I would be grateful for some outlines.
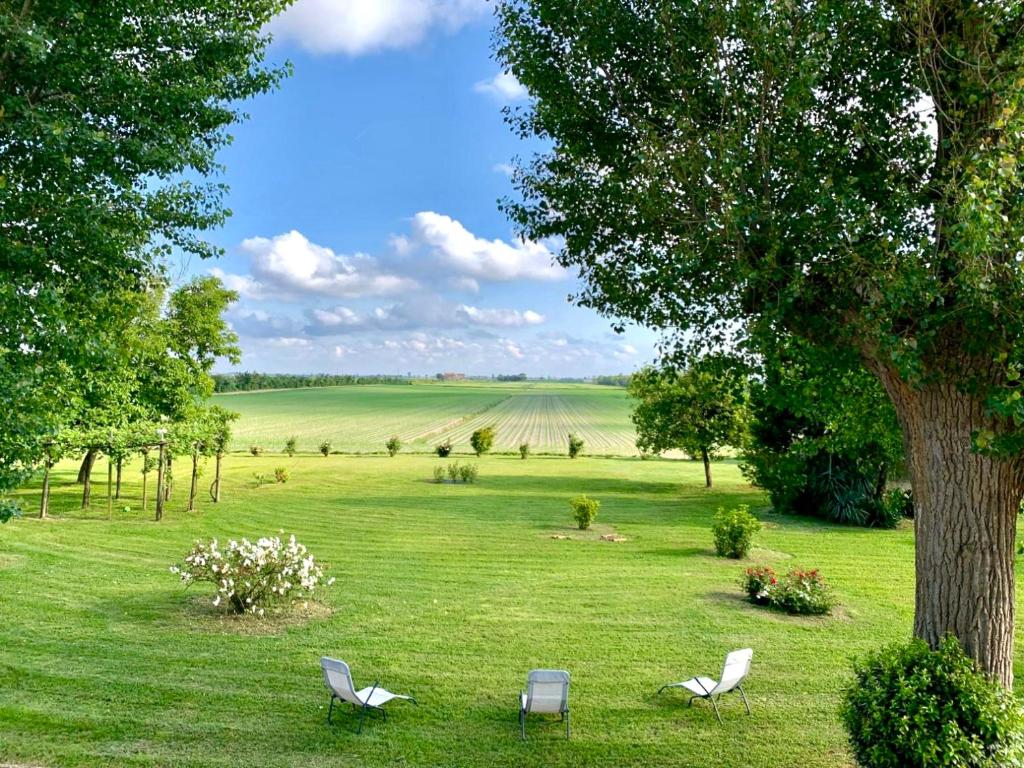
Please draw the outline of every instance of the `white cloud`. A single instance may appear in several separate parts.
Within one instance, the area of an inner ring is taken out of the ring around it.
[[[544,316],[531,310],[521,311],[510,309],[481,309],[461,304],[456,310],[456,315],[470,323],[487,326],[518,327],[541,324],[545,320]]]
[[[474,90],[479,93],[485,94],[503,102],[519,101],[527,98],[529,94],[527,90],[512,73],[502,72],[489,79],[477,82],[474,86]]]
[[[412,240],[431,248],[436,256],[444,265],[455,269],[464,275],[480,280],[505,281],[520,279],[541,280],[557,280],[566,277],[566,271],[554,264],[552,252],[542,244],[530,241],[509,244],[501,240],[486,240],[475,236],[456,220],[441,214],[427,211],[415,214],[412,224]]]
[[[632,356],[637,354],[637,349],[633,345],[629,344],[622,344],[620,348],[624,354]]]
[[[310,52],[323,54],[340,53],[355,56],[378,50],[404,48],[416,45],[435,29],[452,32],[485,13],[487,6],[485,0],[299,0],[269,24],[269,30],[279,39],[294,41]]]
[[[225,287],[238,293],[240,297],[245,298],[259,299],[263,298],[263,294],[262,287],[250,277],[226,273],[219,268],[215,267],[209,270],[209,273],[221,280]]]
[[[509,340],[503,340],[501,343],[504,352],[518,360],[524,359],[525,355],[520,346],[520,345],[513,341]]]
[[[514,168],[511,164],[507,163],[498,163],[493,166],[492,169],[494,172],[503,174],[504,175],[510,177],[514,174]]]
[[[250,257],[252,277],[225,276],[248,282],[263,295],[277,295],[281,293],[302,294],[310,293],[347,298],[392,295],[417,288],[416,281],[405,277],[381,272],[376,260],[364,254],[349,256],[336,253],[329,248],[312,243],[298,231],[293,230],[270,239],[262,237],[248,238],[241,243],[241,251]]]
[[[275,338],[266,339],[263,343],[267,346],[275,348],[295,348],[304,349],[312,347],[312,343],[309,339],[298,337],[277,337]]]
[[[238,307],[233,307],[227,312],[226,317],[232,328],[238,333],[244,336],[265,338],[294,336],[300,334],[303,329],[303,323],[299,320],[288,317],[271,315],[265,311],[257,309],[251,310]]]

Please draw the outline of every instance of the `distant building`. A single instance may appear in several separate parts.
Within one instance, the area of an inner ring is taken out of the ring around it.
[[[437,379],[445,381],[460,381],[466,379],[466,373],[448,372],[447,372],[437,374]]]

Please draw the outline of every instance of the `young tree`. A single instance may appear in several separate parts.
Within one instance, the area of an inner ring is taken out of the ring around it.
[[[125,0],[85,5],[67,0],[21,0],[0,6],[0,315],[0,409],[11,417],[0,420],[0,489],[16,484],[42,457],[45,437],[68,423],[77,407],[83,373],[106,370],[117,350],[105,337],[120,320],[99,310],[111,292],[144,290],[171,250],[206,257],[219,251],[201,239],[202,232],[221,224],[227,215],[224,185],[203,180],[219,170],[215,154],[230,141],[229,127],[244,116],[240,106],[246,99],[276,86],[286,69],[265,65],[266,23],[287,5],[286,0]]]
[[[1024,188],[1023,7],[1018,3],[935,0],[766,3],[749,0],[503,0],[499,5],[498,57],[534,97],[532,105],[509,114],[521,135],[542,137],[551,150],[518,169],[519,197],[504,206],[526,237],[562,239],[561,264],[581,271],[585,286],[578,301],[607,314],[665,330],[668,344],[709,349],[732,341],[752,350],[785,334],[800,336],[822,357],[853,352],[884,387],[900,419],[914,491],[917,537],[915,634],[934,645],[953,632],[986,672],[1010,687],[1013,660],[1015,527],[1024,484],[1021,371],[1024,366]]]
[[[746,425],[746,382],[729,367],[697,364],[681,371],[647,367],[632,376],[628,391],[636,401],[631,417],[637,429],[637,445],[643,452],[656,453],[677,449],[703,461],[706,487],[712,487],[711,461],[720,449],[727,446],[737,447],[742,444]]]
[[[496,435],[494,427],[488,426],[477,429],[473,432],[470,439],[471,445],[475,453],[478,457],[490,451],[493,445]]]

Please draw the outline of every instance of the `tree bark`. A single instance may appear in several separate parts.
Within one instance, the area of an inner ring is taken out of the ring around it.
[[[40,519],[46,519],[48,512],[48,507],[50,492],[50,475],[51,463],[48,457],[44,465],[44,471],[41,496],[40,509]]]
[[[1024,488],[1024,462],[1020,457],[1002,458],[980,454],[972,448],[972,435],[982,428],[999,432],[1002,426],[987,414],[982,398],[961,392],[953,385],[940,383],[913,390],[892,376],[881,377],[892,398],[903,430],[914,497],[916,542],[916,588],[914,634],[935,647],[946,634],[954,634],[983,670],[1009,690],[1013,687],[1013,643],[1015,612],[1015,545],[1016,521]]]
[[[77,478],[77,482],[83,485],[91,472],[93,467],[97,452],[96,448],[89,448],[80,466],[80,469]]]
[[[706,487],[708,488],[712,488],[712,475],[709,452],[706,448],[701,448],[701,454],[705,473]]]
[[[119,456],[116,461],[116,470],[115,491],[114,498],[119,500],[121,496],[123,460],[123,457]]]
[[[212,494],[212,500],[216,503],[220,501],[221,489],[221,470],[222,452],[218,451],[216,455],[215,472],[215,477],[213,486],[214,490]]]
[[[197,495],[198,483],[198,450],[194,448],[192,456],[192,463],[191,480],[188,507],[188,511],[194,511],[195,507],[195,500]]]

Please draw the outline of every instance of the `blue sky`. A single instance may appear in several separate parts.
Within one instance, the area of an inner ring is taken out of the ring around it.
[[[613,335],[608,320],[566,301],[577,285],[575,277],[551,263],[556,243],[521,243],[495,202],[512,191],[507,165],[541,148],[515,138],[502,119],[502,106],[526,104],[527,95],[514,79],[502,74],[490,55],[492,12],[486,0],[300,0],[271,26],[275,36],[270,58],[293,62],[294,74],[279,90],[245,105],[251,119],[234,129],[235,143],[221,155],[231,192],[228,203],[234,214],[225,227],[209,236],[228,253],[215,264],[188,262],[181,274],[213,272],[243,296],[229,314],[243,346],[242,369],[281,372],[411,373],[421,375],[450,369],[476,375],[525,372],[537,376],[581,376],[629,371],[653,358],[654,334],[639,328]]]

